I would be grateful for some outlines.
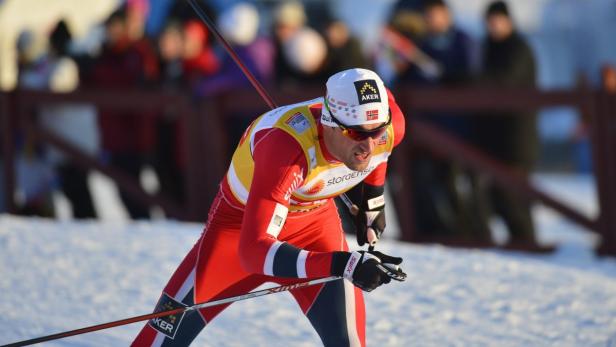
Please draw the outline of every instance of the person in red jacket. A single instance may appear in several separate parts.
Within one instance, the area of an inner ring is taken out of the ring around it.
[[[152,65],[155,59],[145,38],[140,38],[128,28],[136,24],[129,25],[128,13],[135,13],[134,8],[124,6],[112,13],[105,22],[106,39],[100,54],[93,63],[85,77],[85,84],[97,88],[119,91],[129,91],[153,83],[157,77],[157,67]],[[155,119],[153,114],[108,108],[100,108],[98,117],[102,143],[106,159],[113,166],[120,169],[135,180],[139,180],[142,169],[152,152],[156,141],[155,132]],[[130,217],[134,219],[146,219],[150,217],[149,207],[144,206],[124,189],[119,189],[120,197],[125,206]]]
[[[326,346],[365,346],[365,310],[362,291],[371,291],[392,279],[404,280],[406,276],[398,266],[403,260],[377,251],[350,251],[343,232],[340,217],[332,199],[354,188],[361,192],[355,203],[355,221],[358,244],[374,244],[385,228],[384,189],[387,160],[392,150],[403,139],[405,126],[403,114],[377,74],[366,69],[350,69],[332,75],[327,82],[327,96],[277,108],[260,116],[247,128],[234,154],[229,168],[211,208],[202,236],[180,265],[163,291],[155,311],[166,310],[245,293],[266,282],[288,284],[335,275],[347,279],[293,290],[292,294]],[[135,339],[132,346],[187,346],[212,319],[229,305],[221,305],[193,312],[150,320]]]

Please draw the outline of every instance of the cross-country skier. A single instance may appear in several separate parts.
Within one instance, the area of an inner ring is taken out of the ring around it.
[[[363,69],[349,69],[333,75],[327,80],[325,97],[277,108],[260,116],[248,127],[240,141],[212,206],[202,236],[177,269],[164,289],[154,311],[160,311],[245,293],[266,282],[275,282],[283,285],[300,282],[307,278],[316,278],[338,275],[346,279],[290,291],[326,346],[365,346],[365,310],[362,291],[371,291],[392,279],[402,280],[406,276],[397,266],[403,260],[375,251],[349,251],[333,198],[357,186],[361,193],[354,219],[359,245],[375,242],[385,228],[384,189],[387,160],[393,149],[403,139],[405,126],[404,117],[393,97],[376,73]],[[187,346],[213,318],[229,305],[220,305],[193,312],[151,320],[143,327],[132,346]]]

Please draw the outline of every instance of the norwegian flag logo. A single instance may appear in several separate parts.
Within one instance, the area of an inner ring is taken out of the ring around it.
[[[367,110],[366,113],[366,119],[369,121],[378,119],[378,110]]]

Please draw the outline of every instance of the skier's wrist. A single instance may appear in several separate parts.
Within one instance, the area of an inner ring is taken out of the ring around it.
[[[352,252],[341,251],[333,252],[332,258],[331,269],[331,274],[335,276],[343,276],[346,266],[351,256]]]

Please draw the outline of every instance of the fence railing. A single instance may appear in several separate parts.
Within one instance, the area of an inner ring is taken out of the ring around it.
[[[602,242],[597,251],[602,254],[616,254],[616,159],[616,95],[598,91],[581,90],[544,92],[535,90],[471,89],[445,90],[446,89],[418,90],[403,89],[397,92],[397,99],[404,109],[418,111],[467,111],[472,112],[495,111],[526,111],[555,106],[569,106],[578,109],[583,119],[590,120],[593,164],[598,198],[599,212],[596,218],[591,218],[553,196],[542,191],[526,179],[504,164],[484,154],[480,150],[462,142],[423,122],[411,120],[408,126],[411,142],[459,162],[465,166],[488,175],[498,184],[514,193],[539,201],[578,224],[602,236]],[[406,213],[399,219],[406,239],[413,240],[414,236],[412,214]],[[409,194],[411,190],[407,182],[403,180],[404,187],[400,191]]]
[[[407,138],[393,153],[390,172],[396,178],[397,186],[393,193],[403,240],[415,241],[417,234],[413,227],[410,199],[412,192],[405,165],[410,146],[422,146],[439,155],[450,158],[471,169],[482,172],[507,189],[542,203],[580,225],[601,235],[602,241],[598,253],[616,255],[616,96],[599,91],[580,90],[547,92],[531,90],[469,89],[432,89],[428,90],[404,88],[394,91],[397,101],[407,116]],[[10,213],[16,209],[11,192],[15,192],[14,135],[16,128],[28,129],[37,140],[48,143],[64,152],[79,166],[100,171],[108,176],[122,189],[145,205],[162,207],[168,216],[184,220],[204,221],[213,198],[227,167],[232,145],[228,135],[230,114],[253,118],[269,109],[253,90],[242,90],[195,102],[183,94],[159,91],[117,90],[85,90],[67,94],[27,91],[0,92],[0,124],[3,136],[2,145],[5,197],[5,203]],[[524,177],[497,160],[426,123],[412,118],[415,111],[489,111],[532,110],[552,106],[569,106],[577,108],[585,119],[590,119],[594,170],[598,196],[599,212],[596,218],[589,217],[566,203],[536,187]],[[137,180],[74,147],[61,138],[41,128],[31,116],[33,110],[51,103],[86,102],[100,108],[120,110],[155,111],[164,108],[174,110],[178,117],[184,117],[185,137],[183,148],[186,154],[185,201],[176,201],[160,194],[151,195],[142,189]],[[322,88],[309,88],[298,91],[273,91],[272,95],[280,105],[305,100],[323,94]]]

